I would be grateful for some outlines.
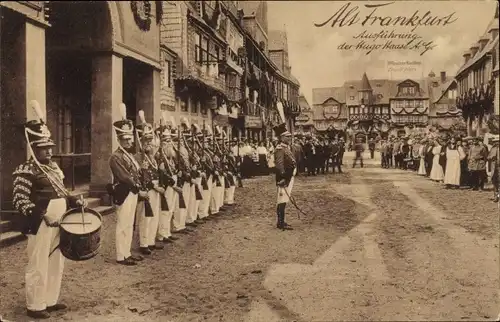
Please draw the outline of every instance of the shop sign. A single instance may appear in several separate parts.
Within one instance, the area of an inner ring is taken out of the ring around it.
[[[245,127],[248,128],[262,128],[263,124],[261,118],[257,116],[245,116]]]
[[[161,110],[165,110],[175,112],[175,106],[162,103],[161,106]]]
[[[308,121],[309,121],[310,117],[309,116],[304,114],[300,114],[297,118],[296,116],[296,121],[304,123]]]

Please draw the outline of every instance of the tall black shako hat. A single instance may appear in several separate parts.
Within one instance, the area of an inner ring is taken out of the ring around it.
[[[278,111],[278,115],[280,119],[280,124],[274,127],[273,129],[275,133],[276,136],[281,137],[287,136],[291,136],[291,133],[287,130],[286,123],[286,119],[285,119],[283,106],[281,102],[277,102],[277,106],[276,107]]]
[[[121,139],[133,138],[133,136],[134,126],[132,121],[127,119],[126,114],[126,105],[122,102],[119,107],[120,117],[121,119],[113,123],[113,127],[116,133],[118,138]]]
[[[136,124],[136,129],[138,136],[140,140],[144,140],[153,139],[154,137],[154,129],[152,125],[153,124],[147,123],[145,118],[145,114],[143,110],[139,110],[138,114],[139,118],[139,122],[140,123]]]
[[[34,148],[40,147],[51,147],[56,146],[54,142],[51,138],[51,133],[44,121],[44,117],[39,104],[37,100],[32,100],[30,103],[31,108],[34,110],[37,119],[26,122],[24,126],[25,130],[25,135],[27,142],[30,146]]]

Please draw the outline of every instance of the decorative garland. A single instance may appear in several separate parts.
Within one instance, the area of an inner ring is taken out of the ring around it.
[[[131,9],[133,13],[134,19],[138,27],[143,31],[148,31],[150,30],[151,22],[151,5],[150,1],[130,1],[131,7]],[[142,2],[142,7],[143,5],[144,13],[143,11],[144,16],[143,17],[140,11],[139,13],[139,2]]]
[[[416,107],[411,110],[407,110],[407,108],[399,108],[402,109],[398,112],[397,113],[394,107],[391,109],[394,114],[404,114],[401,112],[403,112],[408,115],[411,114],[423,115],[427,113],[428,109],[427,107],[421,112],[417,111],[422,107]]]

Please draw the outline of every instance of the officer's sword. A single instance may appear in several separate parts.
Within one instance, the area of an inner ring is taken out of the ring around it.
[[[299,220],[301,219],[300,216],[300,214],[304,215],[305,217],[309,217],[308,216],[303,210],[299,208],[294,198],[291,196],[290,195],[285,187],[282,187],[285,192],[291,203],[299,212],[297,215],[298,215]]]

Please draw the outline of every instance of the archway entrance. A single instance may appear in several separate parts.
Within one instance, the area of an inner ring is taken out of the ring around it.
[[[67,186],[76,189],[88,190],[91,174],[92,130],[92,92],[93,60],[101,51],[110,51],[112,47],[112,26],[107,2],[50,2],[50,14],[49,21],[51,25],[46,31],[46,76],[47,98],[47,122],[57,145],[54,152],[54,158],[60,165],[66,176],[65,182]]]

